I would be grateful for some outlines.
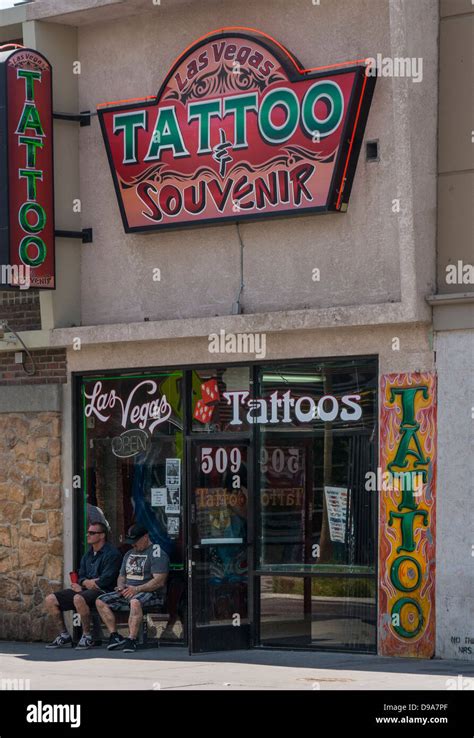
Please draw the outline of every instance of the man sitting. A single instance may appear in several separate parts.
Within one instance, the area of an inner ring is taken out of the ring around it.
[[[143,607],[160,607],[164,604],[165,586],[169,569],[169,558],[163,549],[157,544],[151,543],[147,529],[139,524],[135,524],[131,527],[125,540],[133,545],[132,549],[125,554],[119,574],[115,591],[100,596],[96,602],[97,609],[110,634],[108,649],[112,650],[122,647],[124,652],[131,653],[137,651],[137,641],[138,633],[143,614]],[[125,639],[117,632],[114,611],[120,610],[123,605],[130,607],[129,624],[129,637]]]
[[[93,644],[90,633],[91,619],[90,609],[100,595],[112,590],[120,568],[121,554],[117,549],[107,542],[107,528],[103,523],[98,522],[89,524],[87,531],[87,540],[90,545],[87,551],[81,560],[78,576],[78,583],[73,583],[71,587],[48,595],[45,599],[45,605],[47,612],[56,620],[60,633],[46,648],[58,648],[68,645],[72,645],[72,639],[65,626],[63,612],[69,610],[75,610],[80,614],[83,634],[76,648],[81,650],[90,648]]]

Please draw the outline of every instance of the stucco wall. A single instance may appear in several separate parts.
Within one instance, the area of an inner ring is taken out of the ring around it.
[[[365,328],[330,330],[269,333],[265,335],[266,361],[304,358],[343,357],[362,355],[379,356],[379,374],[407,371],[429,371],[434,369],[434,358],[431,346],[431,333],[426,325],[409,327],[403,326],[377,327],[369,331]],[[70,349],[67,353],[68,370],[75,372],[142,367],[198,365],[262,360],[252,354],[210,353],[208,336],[189,339],[86,345],[79,350]]]
[[[375,54],[423,56],[423,82],[418,84],[408,79],[379,78],[364,138],[380,140],[380,162],[367,163],[362,149],[348,213],[289,218],[241,225],[241,234],[245,248],[243,305],[245,313],[335,305],[386,304],[404,300],[413,312],[424,309],[423,296],[433,291],[434,260],[437,69],[437,3],[433,0],[360,0],[339,0],[314,6],[309,0],[265,0],[248,5],[200,1],[169,8],[164,3],[136,16],[79,26],[78,45],[82,69],[79,78],[79,109],[95,109],[98,103],[155,94],[174,59],[199,36],[223,25],[241,25],[259,28],[286,45],[308,67],[347,61]],[[124,235],[98,121],[95,117],[90,127],[80,129],[80,159],[83,226],[94,228],[94,243],[81,251],[82,325],[230,314],[239,290],[240,247],[236,226],[208,227],[156,234]],[[401,213],[392,213],[392,200],[400,198]],[[162,282],[153,282],[153,268],[161,268]],[[320,268],[321,282],[312,282],[312,268]]]
[[[437,656],[444,658],[458,658],[474,660],[474,570],[473,566],[474,516],[472,512],[472,501],[474,470],[474,437],[472,411],[474,392],[474,376],[472,370],[474,359],[474,331],[452,331],[436,333],[436,348],[438,379],[438,448],[437,543],[437,600],[436,604],[437,620]]]

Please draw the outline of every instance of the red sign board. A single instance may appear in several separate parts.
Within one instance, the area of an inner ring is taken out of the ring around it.
[[[29,267],[29,285],[36,289],[55,289],[54,197],[53,182],[52,68],[48,61],[37,51],[24,48],[0,52],[0,265],[12,268],[11,275],[19,267]],[[9,285],[17,286],[14,276]]]
[[[157,96],[101,105],[98,111],[125,231],[133,232],[299,213],[341,211],[346,209],[376,77],[367,76],[365,61],[305,71],[292,54],[271,38],[258,32],[233,28],[206,36],[188,48],[172,67]]]

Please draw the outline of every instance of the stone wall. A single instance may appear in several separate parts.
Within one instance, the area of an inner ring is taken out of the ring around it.
[[[56,412],[0,413],[0,639],[45,640],[52,636],[51,625],[42,610],[45,595],[62,587],[63,540],[61,498],[61,455],[60,414]]]

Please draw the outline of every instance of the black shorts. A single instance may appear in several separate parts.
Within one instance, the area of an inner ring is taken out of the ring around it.
[[[92,590],[84,589],[80,592],[76,592],[71,589],[65,589],[60,591],[54,592],[54,594],[58,602],[61,611],[75,610],[73,599],[76,594],[81,596],[89,607],[93,607],[97,598],[104,593],[103,591],[98,589]]]

